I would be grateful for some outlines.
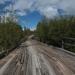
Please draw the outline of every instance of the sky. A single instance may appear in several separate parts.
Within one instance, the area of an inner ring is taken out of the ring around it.
[[[13,4],[13,7],[15,11],[15,14],[18,18],[18,22],[22,27],[26,26],[26,27],[31,29],[34,30],[35,29],[38,22],[43,19],[44,16],[49,19],[52,18],[62,15],[66,15],[64,14],[69,15],[75,15],[75,0],[0,0],[0,15],[3,15],[4,11],[7,10],[11,10],[11,4]],[[9,12],[5,12],[6,14]]]

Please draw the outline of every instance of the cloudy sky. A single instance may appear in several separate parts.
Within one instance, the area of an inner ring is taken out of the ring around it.
[[[34,29],[39,21],[45,16],[45,17],[50,18],[54,18],[54,17],[66,14],[69,15],[75,15],[75,0],[0,0],[0,15],[3,15],[4,10],[11,10],[11,4],[13,4],[13,7],[15,11],[16,16],[18,16],[19,23],[23,26],[25,26],[29,28]]]

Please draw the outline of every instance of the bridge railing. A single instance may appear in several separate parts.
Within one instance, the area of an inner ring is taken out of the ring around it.
[[[69,50],[73,52],[75,52],[75,38],[72,38],[64,37],[62,41],[62,48]]]

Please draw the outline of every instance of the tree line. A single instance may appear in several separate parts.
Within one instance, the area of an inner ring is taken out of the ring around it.
[[[64,48],[66,48],[67,49],[75,52],[74,48],[75,50],[75,46],[70,45],[71,44],[73,43],[75,45],[75,40],[67,39],[70,38],[75,38],[75,17],[71,16],[65,16],[67,17],[63,17],[51,19],[47,20],[49,19],[45,19],[38,23],[35,33],[35,34],[38,38],[40,41],[50,44],[56,46],[61,47],[62,45],[62,41],[66,42],[67,40],[67,43],[71,43],[69,44],[64,43]]]
[[[25,41],[27,39],[27,35],[29,35],[30,31],[30,30],[26,28],[27,29],[22,30],[24,29],[21,27],[22,26],[14,22],[8,22],[6,23],[0,23],[0,53],[0,57],[4,55],[1,54],[3,51],[3,54],[8,54],[12,49],[16,47],[20,44],[21,44],[21,42]]]

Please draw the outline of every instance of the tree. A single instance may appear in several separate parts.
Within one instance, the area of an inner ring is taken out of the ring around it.
[[[47,36],[48,31],[48,27],[45,21],[40,22],[37,26],[37,30],[36,30],[38,38],[39,36],[40,41],[45,42],[46,42],[48,37]]]
[[[9,50],[15,47],[20,43],[21,43],[21,39],[23,38],[23,32],[21,26],[13,22],[8,22],[10,23],[0,23],[0,50],[6,50],[4,51]]]
[[[41,21],[43,22],[38,23],[37,27],[35,33],[36,31],[36,36],[39,36],[37,37],[41,40],[39,41],[47,42],[47,40],[49,44],[53,44],[52,45],[61,47],[62,45],[62,39],[64,41],[65,36],[66,37],[71,38],[75,38],[75,17],[71,16],[66,16],[64,17],[60,17],[48,20],[47,19],[43,20]],[[69,47],[68,45],[67,48]],[[69,41],[68,39],[67,41]]]

